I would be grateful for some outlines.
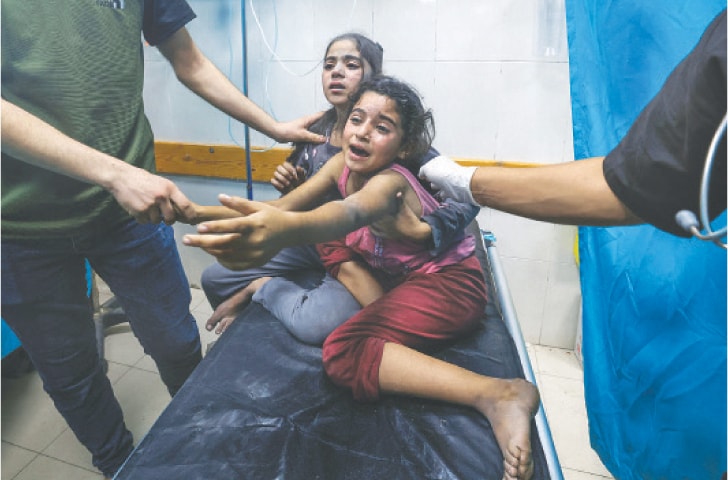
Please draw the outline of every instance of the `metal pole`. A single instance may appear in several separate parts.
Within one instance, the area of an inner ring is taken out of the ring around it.
[[[247,34],[246,23],[245,0],[241,0],[241,18],[242,44],[243,92],[246,97],[248,96],[247,53]],[[247,199],[253,200],[252,167],[250,152],[250,129],[248,125],[244,123],[244,142],[246,169]]]

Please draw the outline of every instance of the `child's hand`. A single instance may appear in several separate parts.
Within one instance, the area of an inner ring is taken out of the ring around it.
[[[285,162],[277,167],[270,181],[273,186],[280,192],[283,194],[287,193],[304,183],[306,179],[305,172],[302,167],[293,165],[287,162]]]
[[[289,213],[267,204],[224,195],[219,196],[220,201],[224,207],[244,215],[234,218],[204,222],[198,225],[198,235],[185,235],[182,240],[185,245],[199,247],[217,258],[220,264],[232,270],[242,270],[262,265],[286,245],[285,241],[287,221]]]
[[[205,208],[191,201],[190,200],[185,209],[179,207],[176,203],[172,202],[177,221],[187,224],[192,225],[199,223],[199,212],[201,208]]]

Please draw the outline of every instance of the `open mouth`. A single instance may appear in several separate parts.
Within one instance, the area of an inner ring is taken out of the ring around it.
[[[355,156],[362,157],[368,157],[369,153],[366,151],[358,147],[351,145],[349,146],[350,150]]]
[[[335,91],[341,91],[345,90],[345,86],[343,84],[339,83],[331,83],[329,87],[330,90]]]

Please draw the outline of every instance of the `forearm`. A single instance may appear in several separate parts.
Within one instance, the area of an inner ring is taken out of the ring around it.
[[[474,199],[481,205],[537,220],[563,224],[588,225],[629,225],[643,222],[619,201],[607,184],[602,171],[603,158],[601,157],[554,165],[528,168],[481,167],[476,170],[471,180],[471,190]]]
[[[247,97],[235,86],[228,79],[208,58],[204,57],[200,61],[199,68],[182,70],[176,72],[179,80],[187,87],[209,103],[237,120],[266,135],[277,140],[275,129],[276,121],[267,113]]]
[[[115,183],[114,179],[135,168],[121,160],[94,149],[65,135],[54,127],[8,101],[2,99],[2,151],[24,162],[90,183],[99,185],[110,190]]]
[[[363,213],[351,202],[343,200],[329,202],[313,210],[300,212],[290,212],[290,221],[286,236],[286,246],[305,244],[314,244],[333,240],[345,237],[349,233],[376,220],[377,216]]]
[[[138,221],[142,223],[164,221],[171,224],[179,218],[188,218],[191,214],[191,202],[172,182],[88,146],[71,138],[47,123],[9,102],[2,100],[2,151],[20,160],[45,169],[102,187],[112,194],[117,202]]]
[[[278,198],[267,201],[266,203],[282,210],[289,211],[303,211],[312,209],[321,203],[315,192],[310,194],[308,189],[303,189],[299,187]]]
[[[160,50],[170,62],[178,79],[189,89],[212,105],[241,122],[277,140],[275,132],[276,121],[262,109],[244,95],[199,49],[195,44],[186,29],[182,28],[175,33],[171,38],[159,46]]]
[[[238,270],[260,265],[269,259],[282,248],[295,245],[314,244],[342,238],[348,233],[390,215],[396,215],[399,202],[395,198],[395,191],[402,186],[390,181],[373,178],[361,191],[342,200],[327,203],[311,211],[297,212],[286,211],[262,202],[255,202],[236,197],[219,196],[222,204],[241,213],[240,217],[201,223],[197,228],[199,235],[186,235],[183,240],[186,245],[200,247],[217,258],[225,267]],[[370,188],[380,193],[376,195],[363,191]],[[372,184],[379,184],[379,189]]]

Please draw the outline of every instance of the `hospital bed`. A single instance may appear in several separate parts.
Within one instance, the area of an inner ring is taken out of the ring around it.
[[[473,409],[426,400],[388,396],[373,404],[354,402],[349,391],[335,386],[322,371],[321,349],[300,343],[263,307],[253,302],[216,343],[115,476],[115,480],[150,479],[291,479],[295,480],[436,479],[502,479],[502,457],[487,420]],[[522,377],[536,383],[499,261],[492,233],[479,231],[475,223],[470,228],[480,240],[477,253],[483,265],[491,301],[484,314],[479,331],[440,350],[435,356],[480,373],[505,378]],[[563,480],[544,410],[540,407],[532,425],[532,442],[536,479]]]

